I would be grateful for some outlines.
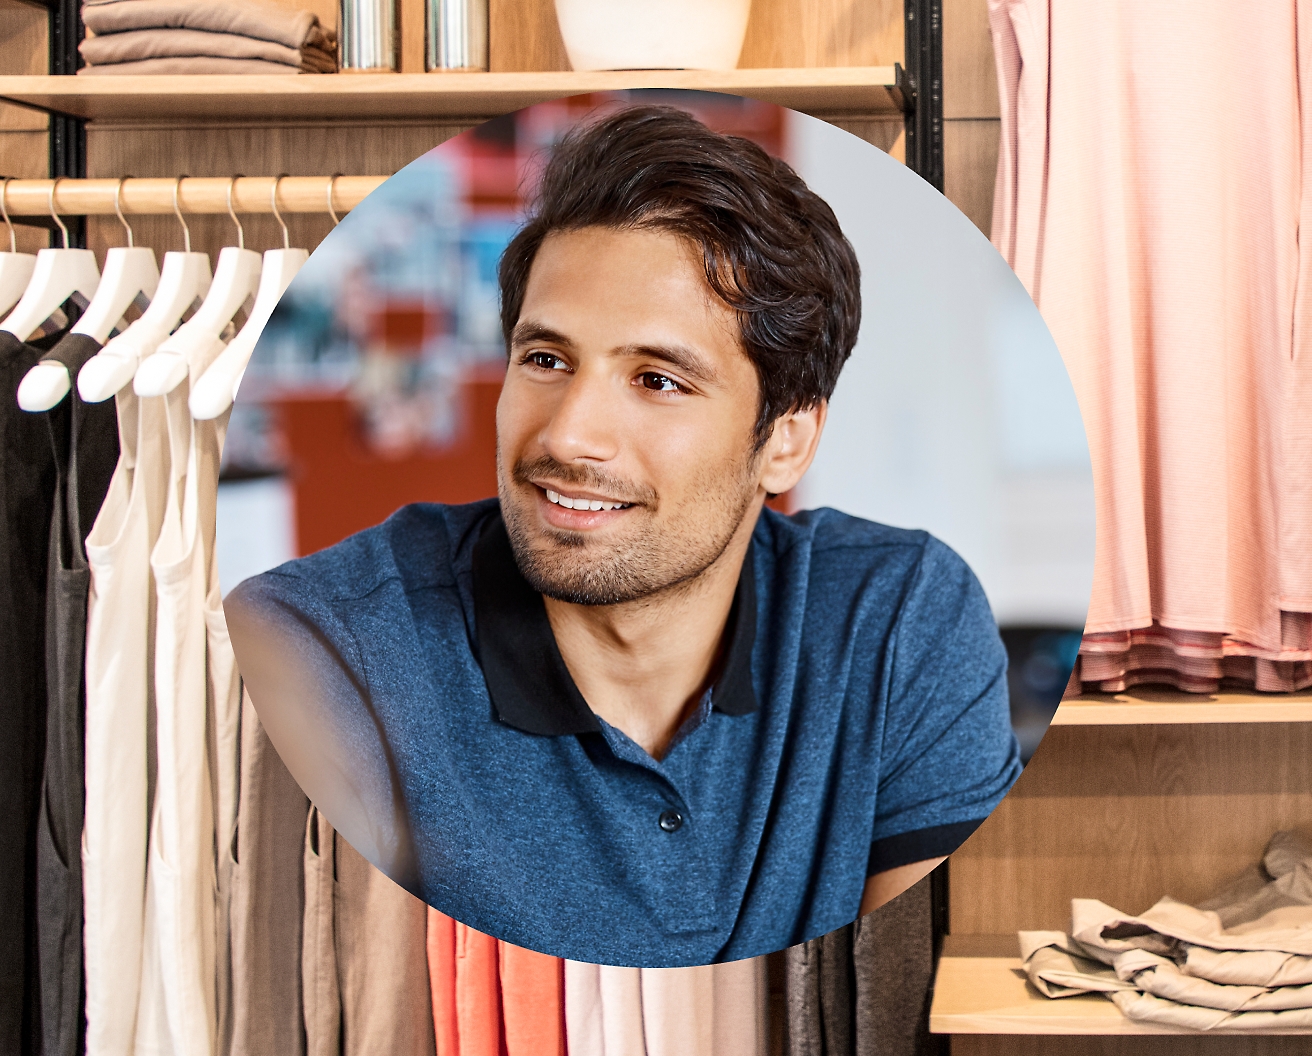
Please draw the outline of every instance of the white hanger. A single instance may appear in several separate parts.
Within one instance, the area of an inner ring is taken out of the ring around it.
[[[121,334],[113,338],[81,368],[77,381],[79,393],[85,402],[100,402],[113,396],[133,379],[142,358],[152,352],[177,326],[183,315],[208,292],[211,280],[208,254],[190,252],[190,232],[178,204],[179,178],[174,187],[174,211],[184,231],[184,252],[171,251],[165,254],[159,284],[146,312]]]
[[[135,247],[133,233],[122,212],[120,198],[123,179],[114,192],[116,213],[127,232],[128,246],[108,249],[100,283],[86,310],[70,333],[88,335],[102,345],[129,307],[135,304],[141,310],[147,306],[159,283],[159,274],[153,250]],[[71,387],[68,368],[56,360],[44,360],[32,367],[21,381],[17,391],[18,404],[26,411],[47,411],[61,402]]]
[[[55,211],[54,200],[58,179],[52,181],[49,197],[51,215],[63,233],[63,249],[43,249],[38,252],[32,277],[17,305],[0,326],[4,330],[25,341],[37,333],[52,332],[63,323],[62,314],[58,321],[52,318],[58,309],[71,298],[83,308],[90,301],[99,283],[99,274],[93,252],[85,249],[70,249],[67,229]]]
[[[10,178],[5,178],[0,189],[0,212],[8,229],[11,248],[9,252],[0,252],[0,313],[8,312],[19,300],[29,284],[36,262],[36,255],[17,252],[14,228],[7,211],[6,193]]]
[[[238,229],[238,246],[222,248],[213,282],[204,301],[193,317],[159,345],[156,351],[141,362],[134,377],[134,391],[141,396],[160,396],[172,391],[188,376],[188,364],[193,358],[206,352],[222,340],[220,336],[239,310],[255,293],[260,277],[261,259],[259,253],[244,249],[244,231],[232,208],[233,177],[228,189],[228,211]]]
[[[232,405],[242,377],[259,337],[286,289],[309,255],[307,249],[290,249],[288,229],[276,207],[277,184],[275,180],[272,196],[273,212],[283,230],[284,249],[266,251],[255,303],[243,328],[200,377],[191,391],[189,405],[193,418],[207,420],[219,417]],[[332,193],[336,177],[330,180],[328,191],[328,209],[336,226],[338,218],[332,207]]]

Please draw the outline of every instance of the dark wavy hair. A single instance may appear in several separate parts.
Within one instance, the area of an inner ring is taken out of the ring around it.
[[[634,106],[574,128],[554,146],[530,203],[529,217],[504,252],[499,265],[502,329],[509,350],[535,255],[548,233],[591,227],[664,229],[700,246],[709,287],[737,313],[743,347],[754,364],[761,390],[755,433],[757,448],[770,436],[775,420],[789,411],[807,409],[829,399],[858,335],[861,310],[858,260],[829,205],[809,189],[792,168],[745,138],[716,133],[685,111],[669,106]]]

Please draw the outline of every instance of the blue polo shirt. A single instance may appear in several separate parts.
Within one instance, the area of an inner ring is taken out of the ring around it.
[[[477,929],[521,946],[577,960],[652,967],[692,965],[759,955],[823,934],[854,919],[868,874],[951,852],[1000,801],[1021,771],[1009,720],[1005,652],[979,582],[956,554],[925,532],[892,528],[824,509],[784,516],[765,509],[755,528],[733,605],[719,674],[660,762],[588,708],[557,651],[541,598],[519,576],[495,499],[461,506],[405,506],[381,525],[238,585],[224,602],[243,677],[273,742],[311,798],[356,848],[427,903]]]

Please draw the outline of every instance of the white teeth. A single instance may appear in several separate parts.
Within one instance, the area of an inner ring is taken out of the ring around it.
[[[596,511],[607,511],[626,508],[630,504],[600,500],[568,497],[549,489],[544,489],[550,502],[569,509]]]

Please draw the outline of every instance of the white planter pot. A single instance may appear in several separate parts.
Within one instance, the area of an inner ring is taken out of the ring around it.
[[[639,69],[735,69],[747,27],[750,0],[555,0],[560,31],[574,70]]]

